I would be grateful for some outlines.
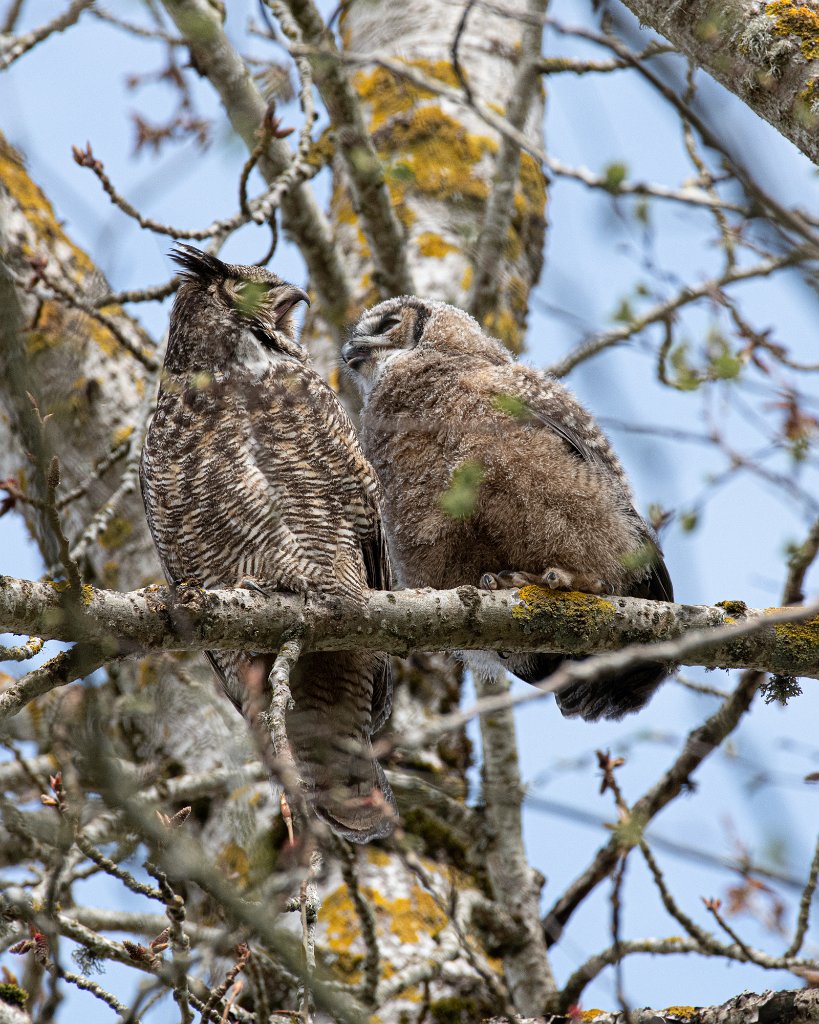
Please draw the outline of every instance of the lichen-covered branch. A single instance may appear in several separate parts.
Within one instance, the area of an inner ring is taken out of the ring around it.
[[[760,994],[745,992],[720,1005],[707,1007],[671,1006],[664,1009],[629,1009],[628,1020],[633,1024],[727,1024],[734,1021],[774,1021],[792,1024],[814,1024],[819,1012],[819,989],[802,989],[801,990],[767,991]],[[577,1012],[543,1017],[511,1018],[505,1016],[489,1018],[484,1024],[573,1024],[578,1018]],[[621,1024],[625,1018],[622,1010],[609,1011],[584,1011],[581,1018],[588,1024]],[[655,951],[661,953],[667,951],[659,948]],[[634,951],[655,952],[649,949]]]
[[[368,593],[362,604],[339,598],[305,600],[287,593],[264,596],[245,590],[207,591],[194,587],[170,588],[154,587],[125,594],[86,588],[67,616],[59,586],[0,576],[0,630],[92,645],[106,645],[116,653],[166,650],[242,649],[277,650],[286,636],[304,630],[306,648],[314,650],[369,649],[404,655],[419,651],[472,649],[532,651],[547,650],[576,654],[612,652],[599,662],[606,672],[620,671],[634,659],[658,658],[711,667],[746,667],[792,676],[819,677],[819,622],[816,605],[781,609],[749,609],[741,602],[727,602],[725,607],[684,605],[630,598],[553,592],[530,587],[517,591],[487,593],[468,586],[449,591],[412,590]],[[560,670],[572,676],[598,671],[582,662]],[[13,686],[2,696],[3,705],[19,709]]]
[[[815,5],[785,0],[763,3],[758,0],[725,0],[717,5],[711,0],[693,0],[684,4],[669,4],[660,0],[622,0],[642,22],[655,29],[792,142],[815,163],[819,163],[819,18]]]

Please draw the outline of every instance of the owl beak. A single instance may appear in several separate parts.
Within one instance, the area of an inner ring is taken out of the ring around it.
[[[308,294],[302,289],[294,286],[290,286],[278,295],[274,310],[274,316],[278,327],[281,324],[292,310],[294,306],[303,301],[310,307],[310,300]]]
[[[371,353],[371,346],[365,343],[357,342],[350,340],[341,348],[341,356],[347,366],[353,369],[368,359]]]

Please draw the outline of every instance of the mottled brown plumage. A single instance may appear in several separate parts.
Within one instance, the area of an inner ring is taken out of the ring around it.
[[[307,295],[263,268],[229,265],[188,246],[179,246],[172,256],[184,267],[184,279],[173,307],[167,351],[156,412],[142,452],[141,481],[149,525],[168,581],[212,588],[248,585],[264,590],[360,598],[365,588],[390,589],[390,571],[378,511],[379,487],[374,472],[360,450],[351,422],[332,391],[308,365],[306,354],[294,337],[291,309]],[[370,737],[390,712],[391,686],[387,657],[367,652],[309,653],[300,659],[290,679],[294,705],[286,720],[289,740],[315,809],[340,833],[358,842],[389,833],[394,817],[391,791],[371,751]],[[268,675],[274,656],[243,652],[207,653],[230,699],[248,720],[272,769],[270,739],[258,716],[269,701]]]
[[[576,589],[672,600],[672,586],[652,532],[636,511],[625,474],[602,431],[569,391],[555,379],[514,361],[499,341],[486,335],[469,315],[444,303],[402,296],[379,304],[361,316],[342,352],[365,401],[360,422],[362,447],[377,471],[385,491],[383,516],[395,568],[403,585],[449,588],[461,585],[512,586],[534,581],[559,589]],[[612,679],[567,687],[556,697],[563,713],[587,718],[616,717],[643,706],[667,673],[667,666],[654,663]],[[550,674],[562,659],[555,655],[510,655],[505,664],[524,680],[535,682]]]

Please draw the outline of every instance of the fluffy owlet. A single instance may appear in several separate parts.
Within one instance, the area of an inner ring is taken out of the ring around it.
[[[250,586],[258,589],[360,598],[365,588],[390,589],[390,569],[379,516],[380,485],[358,444],[352,424],[331,389],[308,364],[306,354],[295,339],[291,312],[307,293],[259,267],[231,265],[182,244],[172,254],[184,272],[171,315],[168,343],[156,410],[142,453],[141,481],[148,522],[165,572],[171,584],[187,583],[209,588]],[[388,658],[376,653],[342,652],[303,654],[290,678],[294,705],[287,718],[288,738],[316,811],[340,834],[360,842],[389,833],[394,818],[392,793],[371,749],[371,735],[390,714],[391,682]],[[260,727],[259,713],[267,708],[268,676],[275,655],[220,651],[207,654],[229,697],[254,728],[264,756],[272,756],[267,731]]]
[[[363,397],[360,442],[380,477],[385,493],[383,515],[392,557],[402,585],[447,588],[468,584],[494,588],[532,583],[554,588],[672,600],[672,586],[653,533],[636,511],[625,474],[602,431],[569,391],[555,379],[516,362],[498,340],[486,335],[469,315],[445,303],[413,297],[401,297],[382,302],[361,316],[342,352]],[[571,685],[556,696],[563,715],[617,718],[644,705],[667,673],[668,665],[653,663],[596,683]],[[532,683],[544,679],[563,659],[558,655],[510,655],[505,663],[518,676]]]

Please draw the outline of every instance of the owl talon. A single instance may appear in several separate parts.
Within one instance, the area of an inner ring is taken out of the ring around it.
[[[244,577],[239,581],[238,588],[253,591],[267,597],[269,592],[261,587],[253,577]]]
[[[496,591],[499,587],[497,577],[491,573],[485,573],[481,576],[480,583],[480,588],[489,591]]]
[[[609,593],[612,587],[604,581],[598,578],[580,573],[575,573],[555,567],[551,567],[543,573],[539,585],[553,590],[572,591],[594,594]]]
[[[490,590],[509,589],[519,589],[529,584],[541,585],[541,577],[526,573],[507,570],[497,573],[484,573],[481,577],[480,585],[482,589]]]

